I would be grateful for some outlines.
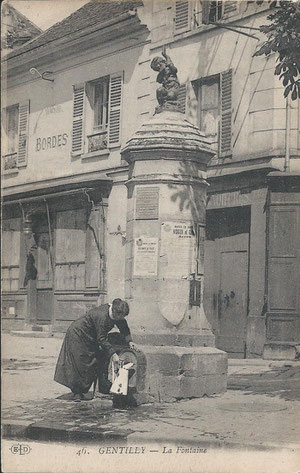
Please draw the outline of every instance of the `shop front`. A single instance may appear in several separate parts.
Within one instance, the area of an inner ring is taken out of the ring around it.
[[[70,323],[95,304],[99,297],[104,301],[106,293],[106,225],[110,180],[105,177],[99,179],[74,185],[70,183],[6,196],[3,208],[3,245],[5,249],[2,260],[2,289],[3,293],[2,316],[3,328],[13,330],[27,330],[65,331]]]

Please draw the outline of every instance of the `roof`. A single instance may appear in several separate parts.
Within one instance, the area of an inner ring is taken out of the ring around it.
[[[142,1],[110,1],[92,0],[61,21],[55,24],[36,38],[27,43],[16,50],[9,53],[5,59],[9,59],[53,42],[61,38],[68,36],[95,25],[99,25],[130,11],[142,5]]]

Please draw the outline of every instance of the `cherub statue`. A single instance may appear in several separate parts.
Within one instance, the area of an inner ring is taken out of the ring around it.
[[[159,105],[161,106],[167,103],[174,106],[178,106],[178,95],[180,84],[177,77],[177,69],[170,58],[166,53],[165,47],[162,52],[163,58],[158,56],[153,59],[151,63],[151,68],[158,73],[156,81],[163,85],[157,89],[156,94]]]

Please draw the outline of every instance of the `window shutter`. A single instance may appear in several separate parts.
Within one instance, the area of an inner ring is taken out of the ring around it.
[[[120,146],[121,130],[121,113],[122,99],[123,77],[123,73],[117,73],[110,76],[110,86],[109,109],[109,128],[108,137],[109,147],[115,147]]]
[[[224,4],[223,11],[224,15],[229,14],[237,10],[237,1],[225,1]]]
[[[209,20],[210,6],[210,1],[204,0],[202,0],[202,23],[206,25],[207,25],[211,22]]]
[[[190,28],[190,8],[189,1],[176,1],[175,4],[175,10],[174,27],[175,33],[181,33],[189,30]]]
[[[85,285],[85,256],[86,234],[86,213],[84,209],[75,209],[66,211],[57,211],[56,216],[55,245],[55,286],[57,290],[69,290],[84,289]]]
[[[26,166],[27,162],[28,146],[28,129],[29,107],[29,102],[28,100],[19,104],[19,120],[18,135],[19,133],[18,140],[18,166]]]
[[[184,113],[185,115],[186,107],[186,84],[181,84],[179,90],[178,99],[180,111]]]
[[[220,76],[221,106],[220,129],[220,155],[225,154],[230,154],[231,152],[232,123],[232,70],[224,71]]]
[[[79,84],[74,86],[73,87],[73,114],[72,137],[72,153],[77,154],[81,154],[83,151],[84,138],[83,134],[84,116],[85,87],[85,84]]]

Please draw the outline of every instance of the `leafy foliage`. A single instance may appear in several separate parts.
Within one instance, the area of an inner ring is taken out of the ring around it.
[[[11,28],[6,32],[6,36],[3,38],[2,43],[4,47],[11,49],[13,49],[13,48],[18,41],[19,39],[19,29],[14,27],[15,28]]]
[[[1,45],[1,49],[13,49],[23,44],[28,41],[41,32],[38,28],[25,17],[22,15],[7,2],[3,2],[2,13]]]
[[[267,18],[270,22],[268,25],[261,25],[260,30],[267,36],[267,40],[263,43],[259,50],[253,56],[267,55],[267,56],[274,52],[278,53],[277,64],[275,69],[275,73],[282,81],[285,88],[284,93],[284,98],[291,94],[292,101],[300,97],[300,81],[299,77],[300,69],[300,3],[298,2],[284,0],[278,2],[274,1],[268,2],[272,11]],[[257,1],[257,4],[262,4],[262,1]]]

